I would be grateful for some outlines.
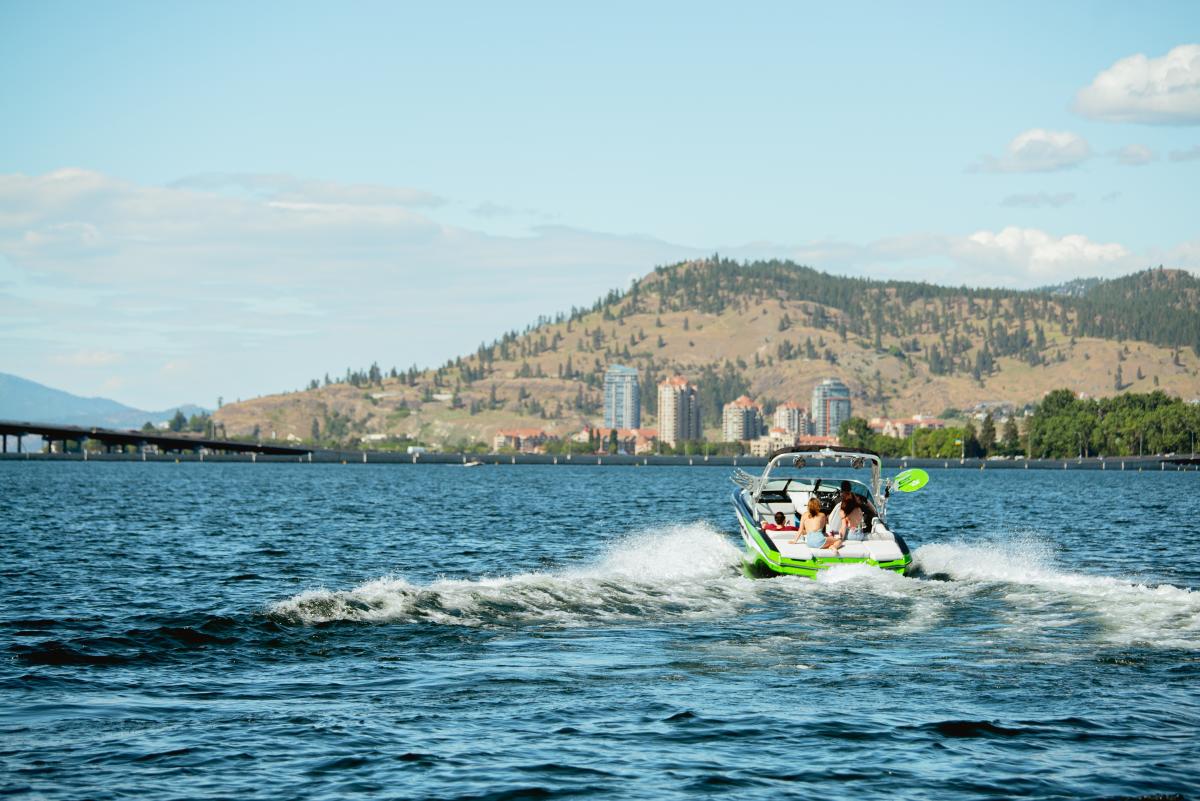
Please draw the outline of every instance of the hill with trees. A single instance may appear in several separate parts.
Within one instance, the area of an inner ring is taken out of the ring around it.
[[[745,393],[767,406],[792,399],[807,407],[813,385],[824,377],[840,377],[852,390],[855,416],[933,414],[986,402],[1025,406],[1064,386],[1095,399],[1131,391],[1192,399],[1200,395],[1200,281],[1186,272],[1158,268],[1109,281],[1089,281],[1033,291],[955,288],[917,282],[872,280],[831,275],[785,261],[736,262],[717,257],[660,267],[622,291],[613,290],[590,305],[540,319],[437,367],[347,369],[343,375],[314,378],[304,390],[225,405],[214,418],[231,435],[382,447],[417,443],[459,449],[488,442],[499,428],[535,427],[562,434],[599,422],[604,369],[614,362],[639,368],[644,425],[655,423],[658,381],[679,373],[699,386],[705,437],[718,440],[722,405]]]

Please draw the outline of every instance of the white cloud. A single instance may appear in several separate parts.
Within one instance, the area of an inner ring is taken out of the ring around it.
[[[1200,123],[1200,44],[1188,44],[1175,47],[1162,57],[1150,58],[1143,54],[1136,54],[1119,60],[1096,76],[1091,84],[1077,92],[1074,107],[1077,112],[1090,118],[1113,122],[1192,125]]]
[[[1132,144],[1122,147],[1113,154],[1119,163],[1129,166],[1143,166],[1157,159],[1157,153],[1149,147],[1139,144]]]
[[[1073,193],[1057,193],[1037,192],[1039,193],[1015,194],[1007,196],[1001,201],[1001,205],[1007,207],[1019,207],[1032,208],[1049,207],[1058,208],[1072,203],[1077,196]]]
[[[977,171],[1001,173],[1048,172],[1070,169],[1077,166],[1092,156],[1090,146],[1082,136],[1071,132],[1034,128],[1021,133],[1008,144],[1005,154],[999,157],[984,156],[970,169]]]
[[[1117,274],[1133,267],[1130,251],[1118,243],[1096,243],[1079,234],[1056,237],[1038,229],[1009,226],[998,232],[983,230],[974,233],[955,243],[953,254],[966,262],[993,267],[1003,275],[1039,279],[1086,275]]]
[[[1186,253],[1178,250],[1139,256],[1120,244],[1095,242],[1081,234],[1056,235],[1038,229],[1009,226],[998,231],[982,230],[965,235],[922,233],[886,238],[865,244],[822,241],[798,246],[762,245],[721,250],[722,254],[738,258],[788,258],[826,271],[902,280],[916,280],[949,285],[1000,286],[1019,288],[1037,287],[1061,278],[1122,275],[1157,263],[1185,267],[1190,265],[1181,258]]]

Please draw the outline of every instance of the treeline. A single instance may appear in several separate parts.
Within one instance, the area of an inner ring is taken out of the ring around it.
[[[1051,391],[1019,427],[1016,418],[1008,418],[999,428],[990,413],[978,427],[969,420],[963,427],[915,431],[910,438],[900,439],[873,433],[863,418],[853,418],[843,424],[840,434],[842,443],[851,447],[866,447],[885,456],[910,456],[932,458],[1007,456],[1025,455],[1031,458],[1111,457],[1193,452],[1200,432],[1200,404],[1188,403],[1159,391],[1144,394],[1128,393],[1104,399],[1080,399],[1069,389]]]
[[[1068,389],[1049,392],[1027,423],[1028,451],[1032,457],[1115,456],[1192,452],[1200,429],[1200,405],[1172,398],[1160,391],[1141,394],[1128,393],[1101,399],[1079,399]]]

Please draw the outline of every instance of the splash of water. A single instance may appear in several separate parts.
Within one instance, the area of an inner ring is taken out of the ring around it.
[[[1151,585],[1114,577],[1065,570],[1056,565],[1052,548],[1045,538],[1022,533],[1005,541],[974,544],[955,543],[923,545],[914,552],[914,563],[920,575],[949,577],[953,584],[967,587],[1002,586],[1013,609],[1014,622],[1022,615],[1027,624],[1034,620],[1044,626],[1088,623],[1099,624],[1105,641],[1111,644],[1200,650],[1200,592],[1167,584]]]
[[[634,535],[614,544],[597,562],[577,569],[472,579],[445,579],[417,585],[402,577],[384,576],[347,591],[312,589],[277,603],[268,610],[271,615],[292,622],[309,624],[343,620],[361,622],[426,622],[470,626],[492,626],[517,624],[580,625],[601,621],[614,622],[663,618],[713,617],[732,614],[754,592],[738,573],[740,554],[727,537],[703,522]]]

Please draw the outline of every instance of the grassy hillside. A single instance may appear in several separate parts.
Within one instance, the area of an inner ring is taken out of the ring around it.
[[[1157,388],[1189,399],[1200,395],[1200,369],[1195,350],[1200,340],[1200,283],[1186,272],[1157,270],[1086,286],[1077,292],[982,290],[837,277],[785,262],[741,264],[714,259],[659,268],[623,292],[613,292],[586,309],[577,309],[504,336],[436,369],[349,372],[335,382],[315,381],[309,390],[259,398],[224,407],[215,416],[230,435],[313,439],[338,442],[385,435],[449,448],[489,439],[499,427],[535,427],[566,434],[599,419],[603,371],[610,362],[635,366],[641,372],[644,425],[654,424],[657,381],[679,372],[700,386],[706,435],[716,440],[722,404],[744,392],[771,405],[790,399],[807,406],[813,385],[823,377],[838,376],[852,388],[856,416],[935,414],[983,401],[1035,402],[1053,388],[1068,387],[1098,398],[1127,390],[1143,392]]]

